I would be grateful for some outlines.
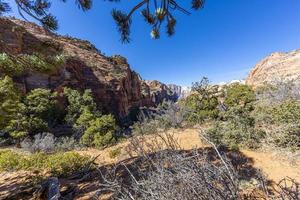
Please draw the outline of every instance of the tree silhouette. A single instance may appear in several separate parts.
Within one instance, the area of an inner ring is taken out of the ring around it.
[[[141,14],[147,23],[152,27],[151,36],[154,39],[158,39],[160,36],[161,28],[165,23],[166,27],[166,32],[168,36],[172,36],[175,32],[176,20],[173,14],[174,11],[177,10],[187,15],[192,14],[178,3],[179,0],[142,0],[131,9],[128,14],[122,11],[114,9],[112,11],[112,15],[116,23],[121,36],[121,41],[125,43],[130,42],[130,25],[131,27],[133,13],[138,12],[136,11],[141,10]],[[39,22],[45,28],[51,31],[54,31],[58,29],[58,22],[55,16],[54,16],[48,11],[51,6],[51,0],[14,0],[17,6],[19,14],[25,19],[28,15],[33,18]],[[75,0],[75,4],[77,5],[80,10],[86,11],[92,8],[93,0]],[[198,10],[203,8],[205,0],[191,0],[191,9]],[[10,11],[10,7],[6,0],[0,0],[0,15],[1,15]],[[108,0],[113,2],[117,2],[121,0]],[[66,2],[68,0],[61,0],[62,2]]]

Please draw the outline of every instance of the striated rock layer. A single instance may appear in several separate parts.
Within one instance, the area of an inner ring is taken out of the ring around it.
[[[61,91],[63,87],[69,87],[80,90],[91,89],[97,102],[105,111],[114,113],[120,119],[124,119],[130,112],[134,108],[142,106],[153,106],[159,103],[164,99],[171,100],[176,100],[174,92],[169,89],[166,85],[162,84],[156,88],[156,84],[143,81],[137,73],[131,70],[127,60],[121,56],[106,57],[90,43],[86,41],[65,36],[61,36],[50,32],[35,24],[11,18],[0,17],[0,53],[4,52],[15,56],[21,54],[27,54],[31,55],[36,53],[48,55],[65,55],[67,59],[65,65],[56,69],[50,73],[43,73],[29,70],[25,73],[21,75],[13,77],[14,81],[24,93],[36,88],[49,88],[57,91]]]
[[[250,73],[246,81],[246,84],[251,86],[255,88],[265,83],[270,83],[273,81],[281,80],[281,81],[298,79],[300,75],[300,50],[290,52],[286,53],[280,53],[276,52],[265,58],[256,65]]]

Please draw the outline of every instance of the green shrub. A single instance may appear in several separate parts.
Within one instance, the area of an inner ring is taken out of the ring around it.
[[[300,101],[290,99],[283,102],[278,105],[273,107],[272,112],[272,116],[274,121],[278,123],[299,123],[300,125]]]
[[[6,74],[7,75],[13,76],[16,75],[20,75],[24,72],[24,68],[22,64],[17,62],[16,61],[16,60],[12,58],[8,55],[5,53],[1,53],[0,56],[0,72],[2,72]]]
[[[226,93],[225,96],[225,100],[224,102],[227,107],[232,107],[240,105],[245,106],[250,103],[255,101],[256,99],[254,91],[248,86],[243,84],[237,83],[235,83],[230,85],[225,89]]]
[[[5,129],[13,138],[19,140],[27,136],[28,135],[33,135],[38,133],[43,132],[48,130],[48,125],[43,119],[33,116],[26,116],[21,110],[21,113],[18,113],[19,118],[16,118],[10,121]]]
[[[118,147],[118,148],[113,149],[110,151],[109,152],[109,157],[113,159],[119,156],[121,153],[122,148]]]
[[[0,170],[3,171],[18,170],[22,168],[22,162],[24,165],[24,160],[22,156],[12,151],[8,150],[4,150],[0,151]]]
[[[82,95],[79,91],[68,88],[64,88],[64,94],[67,98],[68,101],[67,114],[65,118],[65,121],[69,124],[73,126],[74,126],[79,117],[84,113],[84,115],[90,115],[100,114],[97,110],[97,106],[94,100],[92,95],[91,90],[85,90],[83,94]],[[84,121],[84,120],[85,119],[80,119],[77,125],[81,125],[80,123]],[[85,116],[82,116],[82,118],[85,118]]]
[[[19,110],[20,98],[14,86],[13,81],[10,77],[6,76],[4,78],[0,78],[0,130],[4,129],[7,125],[9,121],[15,118],[15,117]]]
[[[81,139],[82,144],[86,145],[87,146],[91,146],[102,147],[107,145],[115,141],[115,133],[117,129],[116,122],[113,116],[111,115],[104,115],[102,116],[97,118],[91,122],[89,127],[86,130],[83,135]]]
[[[50,72],[57,68],[65,63],[65,58],[63,55],[59,55],[51,57],[47,57],[40,55],[22,55],[22,59],[26,63],[24,64],[29,66],[31,70],[35,71],[44,72]]]
[[[80,116],[77,118],[76,122],[73,126],[77,131],[81,133],[81,132],[83,133],[90,125],[92,121],[96,118],[95,114],[92,113],[89,109],[85,108],[82,112]]]
[[[41,118],[47,119],[53,117],[52,114],[55,104],[56,106],[57,100],[56,102],[57,93],[52,93],[51,90],[47,89],[38,88],[31,91],[27,94],[25,99],[24,102],[26,106],[27,110],[26,112],[27,112]],[[51,114],[51,116],[47,115]]]
[[[57,153],[53,154],[37,153],[29,155],[22,155],[14,152],[10,150],[6,150],[4,151],[0,151],[0,171],[20,170],[24,170],[44,172],[46,171],[51,173],[51,175],[62,177],[60,176],[68,176],[86,168],[91,164],[91,159],[87,156],[83,156],[77,153],[73,152]]]
[[[189,112],[185,115],[186,120],[192,124],[195,124],[203,122],[204,120],[211,119],[216,119],[218,116],[219,112],[218,105],[218,101],[216,97],[207,97],[203,99],[197,94],[193,94],[186,98],[184,102],[184,106],[186,107]]]
[[[236,106],[227,111],[224,115],[223,121],[219,121],[215,122],[214,126],[207,132],[207,136],[209,140],[210,140],[217,145],[221,146],[225,146],[234,149],[241,147],[252,148],[259,148],[260,144],[265,136],[265,134],[262,130],[255,127],[255,120],[250,114],[250,110],[241,106]]]
[[[257,125],[261,126],[267,134],[266,140],[276,147],[295,149],[300,149],[300,105],[300,101],[295,100],[291,99],[286,99],[282,102],[278,102],[271,104],[261,103],[256,106],[252,114],[255,118]]]
[[[1,53],[0,56],[0,71],[8,75],[15,76],[21,75],[22,74],[26,71],[32,70],[30,71],[46,72],[50,72],[56,69],[61,66],[65,63],[65,56],[61,55],[52,56],[34,55],[30,55],[24,54],[13,57],[10,56],[5,53]]]
[[[219,106],[218,97],[218,92],[216,88],[210,85],[208,79],[204,77],[200,82],[193,83],[192,88],[192,94],[182,101],[181,104],[183,106],[188,110],[188,112],[185,117],[187,121],[193,124],[196,124],[208,119],[215,119],[218,117],[219,111],[218,104]]]
[[[270,135],[272,141],[275,145],[275,146],[283,148],[288,148],[294,150],[299,150],[300,148],[300,124],[290,124],[286,123],[288,124],[283,124],[280,126],[279,127],[275,133],[273,131],[272,135]]]
[[[47,170],[48,168],[52,174],[58,176],[67,176],[73,174],[86,168],[90,163],[90,158],[86,156],[82,156],[77,153],[73,152],[68,152],[64,153],[58,153],[50,155],[47,160],[46,166]]]
[[[46,132],[48,129],[50,124],[54,126],[58,118],[56,107],[57,103],[56,99],[57,95],[56,93],[52,93],[49,89],[44,89],[38,88],[40,89],[35,89],[29,92],[25,97],[21,104],[19,104],[19,109],[15,117],[11,119],[5,129],[13,138],[18,139],[23,138],[28,135],[33,135],[42,132]]]

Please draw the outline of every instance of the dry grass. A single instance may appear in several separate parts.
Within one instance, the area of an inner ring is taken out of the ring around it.
[[[271,181],[272,180],[276,182],[286,177],[291,177],[295,179],[299,182],[300,180],[300,163],[296,162],[290,163],[288,155],[281,152],[272,150],[261,152],[259,151],[241,150],[241,152],[254,161],[254,167],[261,169],[268,177]],[[107,148],[103,150],[92,149],[88,149],[83,151],[79,151],[80,154],[85,154],[91,156],[95,156],[100,155],[96,161],[100,165],[104,165],[116,163],[129,158],[126,149],[130,143],[127,141],[123,141],[125,142],[120,143],[115,146]],[[179,145],[185,150],[196,149],[207,146],[200,140],[198,129],[187,129],[183,130],[170,130],[170,132],[174,133],[174,137],[178,140]],[[112,150],[117,148],[122,148],[121,155],[115,158],[110,158],[109,154],[111,150]],[[147,138],[151,139],[151,134]]]

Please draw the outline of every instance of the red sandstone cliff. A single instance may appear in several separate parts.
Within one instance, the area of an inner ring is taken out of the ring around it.
[[[29,54],[39,53],[49,55],[66,55],[67,59],[65,65],[50,73],[44,73],[33,71],[28,71],[21,75],[13,77],[15,82],[25,93],[35,88],[49,88],[55,90],[59,90],[65,86],[81,90],[86,89],[91,89],[97,101],[106,111],[115,113],[119,118],[123,118],[127,116],[132,108],[143,106],[152,106],[160,102],[164,99],[173,99],[173,94],[170,93],[168,88],[163,86],[156,88],[155,85],[149,84],[141,80],[139,75],[130,69],[126,59],[120,56],[107,57],[103,55],[89,42],[69,37],[56,35],[45,30],[41,27],[35,24],[11,18],[0,17],[0,52],[10,53],[10,55]]]

